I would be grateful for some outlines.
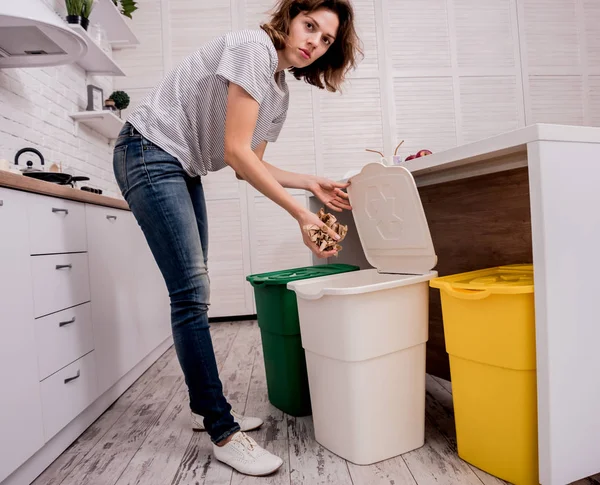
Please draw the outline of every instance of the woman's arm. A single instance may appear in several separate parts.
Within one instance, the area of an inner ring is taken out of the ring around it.
[[[329,208],[340,213],[343,210],[353,210],[348,201],[348,195],[342,190],[348,187],[350,183],[341,183],[337,182],[313,175],[296,173],[280,169],[270,164],[263,159],[267,143],[263,140],[257,147],[254,152],[274,178],[284,187],[302,189],[312,192],[315,196]],[[239,174],[235,173],[238,179],[242,179]]]
[[[307,228],[315,225],[329,232],[336,240],[340,237],[329,228],[314,214],[307,209],[288,193],[270,172],[262,161],[251,148],[252,137],[258,116],[259,103],[242,88],[234,83],[229,83],[225,131],[225,162],[232,167],[238,176],[249,183],[259,191],[279,205],[299,222],[302,232],[305,244],[320,257],[328,257],[337,253],[336,251],[322,252],[308,237]]]
[[[240,178],[248,182],[261,192],[286,210],[295,219],[308,210],[294,199],[273,176],[251,148],[252,137],[258,116],[259,104],[242,87],[230,82],[228,92],[228,98],[225,128],[225,161],[238,174]]]
[[[280,169],[270,164],[263,159],[266,148],[268,142],[264,141],[258,145],[254,151],[256,155],[262,162],[273,177],[277,180],[279,184],[286,188],[309,190],[310,185],[315,177],[311,175],[292,172]],[[240,180],[244,180],[237,172],[236,177]]]
[[[256,150],[257,155],[267,169],[282,186],[287,188],[309,190],[315,178],[315,176],[307,174],[302,174],[284,170],[272,165],[265,161],[263,157],[267,142],[262,142]]]

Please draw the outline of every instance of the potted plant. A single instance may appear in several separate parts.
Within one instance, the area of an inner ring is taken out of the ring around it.
[[[73,24],[80,24],[86,30],[86,26],[83,25],[81,13],[82,13],[83,9],[84,0],[65,0],[65,4],[67,12],[66,19],[68,23]]]
[[[115,106],[119,111],[119,116],[121,116],[121,110],[125,109],[129,106],[130,102],[130,97],[126,92],[122,91],[115,91],[110,95],[109,100],[113,101]]]
[[[93,9],[95,0],[83,0],[82,16],[86,24],[85,28],[87,29],[87,25],[89,25],[89,20],[91,13]]]
[[[89,25],[89,20],[93,7],[94,0],[65,0],[65,2],[67,13],[66,19],[69,24],[80,24],[86,31]]]

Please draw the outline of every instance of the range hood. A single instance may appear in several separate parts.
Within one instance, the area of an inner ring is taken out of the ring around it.
[[[0,68],[17,68],[51,66],[74,63],[87,53],[87,45],[83,37],[70,28],[67,23],[54,12],[41,0],[0,0]]]

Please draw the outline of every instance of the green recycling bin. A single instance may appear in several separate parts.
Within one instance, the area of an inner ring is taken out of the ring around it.
[[[251,275],[246,278],[253,286],[257,311],[257,317],[261,335],[269,400],[273,406],[290,415],[297,417],[311,415],[310,395],[304,350],[302,346],[296,296],[294,292],[287,289],[287,282],[360,270],[358,266],[342,264],[329,264],[290,269],[267,273]]]

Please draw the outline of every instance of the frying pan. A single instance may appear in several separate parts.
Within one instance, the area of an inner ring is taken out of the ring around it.
[[[22,175],[54,183],[61,185],[69,185],[74,188],[74,183],[80,181],[90,180],[89,177],[83,176],[72,176],[66,173],[52,172],[30,171],[24,171]]]

